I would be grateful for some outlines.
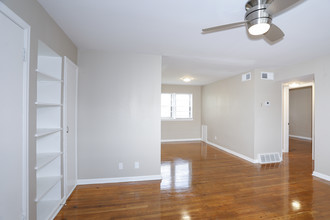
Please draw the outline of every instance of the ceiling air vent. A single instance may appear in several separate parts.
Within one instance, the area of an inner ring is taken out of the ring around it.
[[[242,81],[246,81],[251,80],[251,72],[247,72],[249,73],[242,74]]]
[[[278,152],[276,153],[266,153],[257,155],[259,156],[259,162],[260,164],[277,163],[281,162],[281,158]]]
[[[268,72],[261,72],[261,79],[266,80],[274,80],[274,73]]]

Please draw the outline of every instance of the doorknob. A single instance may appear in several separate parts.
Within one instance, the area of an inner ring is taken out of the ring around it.
[[[67,126],[66,133],[69,133],[69,126]]]

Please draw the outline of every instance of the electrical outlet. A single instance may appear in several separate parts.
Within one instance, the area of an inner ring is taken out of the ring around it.
[[[123,165],[122,161],[121,163],[120,161],[118,164],[118,169],[121,170],[124,168]]]
[[[214,139],[217,140],[217,136],[214,136]]]
[[[137,160],[134,164],[134,168],[137,169],[139,169],[139,162]]]

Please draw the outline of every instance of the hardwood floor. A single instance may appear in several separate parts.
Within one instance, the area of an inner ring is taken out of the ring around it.
[[[312,176],[311,142],[290,139],[290,153],[285,154],[283,162],[278,164],[259,165],[250,163],[226,153],[204,143],[172,143],[162,144],[162,182],[158,181],[92,185],[78,186],[56,218],[57,220],[82,219],[178,219],[186,220],[195,219],[316,219],[330,219],[330,183]]]

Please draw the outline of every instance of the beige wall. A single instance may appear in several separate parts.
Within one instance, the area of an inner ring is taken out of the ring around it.
[[[289,131],[290,135],[308,138],[312,138],[312,87],[302,87],[304,88],[290,89],[289,96],[289,124],[290,122]]]
[[[254,94],[255,98],[255,110],[254,108],[255,124],[254,131],[255,131],[254,154],[254,158],[257,160],[258,154],[265,153],[269,153],[276,152],[281,153],[281,91],[281,84],[275,81],[271,80],[265,80],[261,79],[261,70],[255,70],[254,78],[255,84],[255,90]],[[265,102],[269,101],[270,105],[266,106]],[[268,72],[273,72],[271,71],[265,71]],[[276,78],[276,73],[274,77]]]
[[[241,80],[241,74],[231,78],[219,81],[213,84],[207,85],[202,88],[202,124],[207,125],[208,133],[208,141],[216,144],[247,157],[252,160],[257,160],[260,153],[264,153],[281,152],[281,95],[280,91],[281,87],[280,83],[270,80],[264,80],[260,79],[261,70],[256,70],[252,72],[252,80],[243,82]],[[264,105],[268,101],[271,105]]]
[[[162,93],[186,93],[193,94],[193,120],[174,120],[172,121],[162,120],[161,125],[161,139],[164,140],[190,139],[201,139],[201,86],[197,86],[175,85],[162,85]]]
[[[161,83],[161,57],[150,55],[126,54],[91,51],[79,52],[78,64],[80,69],[79,78],[78,105],[78,179],[89,179],[160,175],[160,105]],[[123,162],[124,169],[118,170],[118,162]],[[140,164],[140,169],[135,169],[134,164],[137,160]]]
[[[40,5],[36,0],[1,0],[5,5],[13,11],[27,23],[31,26],[30,51],[30,57],[29,90],[30,88],[29,95],[30,99],[29,100],[29,190],[29,215],[30,219],[36,219],[36,204],[34,200],[36,196],[36,180],[35,176],[36,152],[35,136],[36,130],[36,110],[35,106],[36,96],[36,72],[37,66],[38,40],[41,40],[61,56],[66,56],[74,62],[77,62],[77,49],[70,39],[68,38],[60,28]]]
[[[330,144],[329,133],[330,115],[329,117],[330,107],[329,97],[330,91],[330,56],[324,57],[308,62],[306,62],[281,69],[277,70],[278,76],[278,80],[282,81],[290,81],[293,79],[309,75],[314,73],[315,97],[314,95],[315,101],[315,126],[315,168],[315,172],[326,175],[327,175],[330,180],[330,165],[329,161],[330,155]]]
[[[252,159],[254,158],[254,88],[254,80],[243,82],[241,82],[241,75],[237,75],[237,76],[216,82],[202,87],[202,124],[207,125],[208,133],[208,141],[216,144],[243,155]]]

